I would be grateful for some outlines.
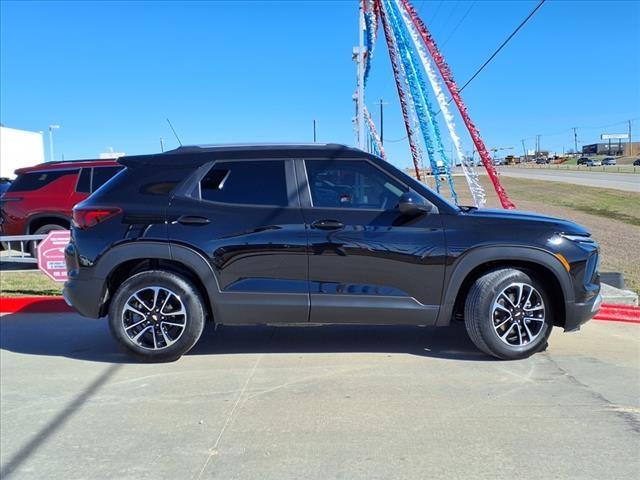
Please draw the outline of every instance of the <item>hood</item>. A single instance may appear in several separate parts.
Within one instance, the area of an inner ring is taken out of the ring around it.
[[[536,213],[514,210],[492,209],[474,209],[464,213],[474,218],[479,218],[529,223],[552,228],[559,233],[564,233],[578,235],[591,235],[588,230],[580,225],[570,221],[554,217],[542,215]]]

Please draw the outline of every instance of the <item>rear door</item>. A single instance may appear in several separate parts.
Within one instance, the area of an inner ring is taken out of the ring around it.
[[[438,313],[444,273],[444,237],[441,219],[437,212],[410,218],[403,216],[396,207],[401,196],[409,187],[367,159],[313,159],[296,162],[296,171],[301,183],[300,194],[305,222],[309,233],[309,275],[311,308],[310,321],[317,323],[397,323],[429,325],[435,322]]]
[[[212,266],[218,283],[214,301],[216,321],[227,324],[276,323],[296,323],[308,321],[309,305],[307,256],[307,239],[295,183],[293,160],[218,160],[202,167],[193,182],[192,190],[173,198],[169,210],[169,237],[172,243],[185,245],[200,252]]]

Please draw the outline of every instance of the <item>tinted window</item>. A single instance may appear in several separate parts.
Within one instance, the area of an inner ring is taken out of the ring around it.
[[[305,162],[313,205],[315,207],[336,208],[391,209],[397,207],[400,196],[409,189],[366,161],[324,160],[310,160]]]
[[[283,161],[243,161],[239,162],[217,162],[201,181],[201,197],[205,200],[228,203],[274,205],[284,206],[288,204],[287,197],[285,170]]]
[[[118,172],[123,168],[121,167],[96,167],[93,169],[92,192],[99,188],[110,179]]]
[[[27,191],[32,191],[37,190],[65,176],[77,174],[78,169],[72,170],[59,170],[34,172],[20,175],[17,178],[12,184],[8,191],[14,192]]]
[[[76,191],[82,193],[89,193],[91,190],[91,168],[82,168],[81,171],[78,182],[76,187]]]

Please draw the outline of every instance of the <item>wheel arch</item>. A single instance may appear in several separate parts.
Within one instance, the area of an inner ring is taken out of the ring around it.
[[[71,224],[71,219],[67,216],[61,214],[51,213],[42,213],[31,215],[28,219],[26,229],[26,234],[32,234],[39,228],[45,225],[52,224],[58,225],[67,229],[69,229]]]
[[[464,254],[449,268],[445,278],[441,307],[436,325],[445,326],[449,324],[452,318],[458,318],[464,309],[464,304],[468,291],[475,280],[489,271],[501,268],[515,268],[531,272],[545,284],[549,286],[547,293],[550,297],[555,312],[554,325],[564,326],[567,313],[567,304],[574,302],[574,294],[570,278],[562,263],[549,252],[535,247],[517,246],[487,246],[474,249]]]
[[[103,255],[96,265],[95,277],[104,278],[104,288],[100,308],[101,316],[108,311],[110,301],[114,291],[125,279],[136,273],[143,271],[157,269],[165,269],[181,275],[193,282],[203,299],[209,318],[213,320],[216,316],[214,299],[217,291],[217,280],[211,266],[201,254],[187,247],[171,244],[167,242],[139,241],[115,246]]]

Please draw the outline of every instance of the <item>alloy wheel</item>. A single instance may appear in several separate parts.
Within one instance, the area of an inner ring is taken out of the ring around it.
[[[494,331],[501,341],[512,347],[520,347],[531,343],[543,332],[545,321],[545,305],[542,295],[531,285],[527,283],[511,283],[498,294],[493,303],[492,314],[492,322]]]
[[[131,295],[125,303],[121,318],[124,331],[131,341],[143,348],[151,350],[162,350],[174,344],[184,332],[187,324],[187,313],[180,296],[168,288],[154,286],[140,289]]]

